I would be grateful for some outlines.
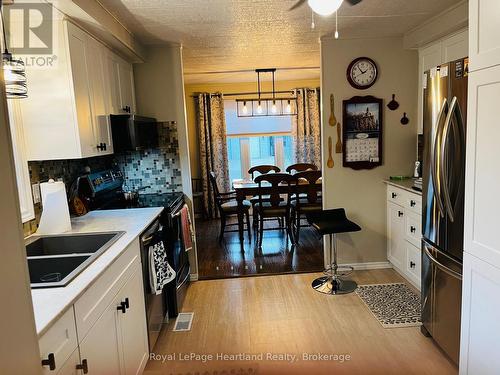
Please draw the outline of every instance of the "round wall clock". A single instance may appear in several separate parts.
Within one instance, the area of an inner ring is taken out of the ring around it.
[[[378,73],[377,65],[372,59],[365,57],[359,57],[352,61],[349,65],[347,69],[347,80],[354,88],[362,90],[370,87],[374,84],[377,79]]]

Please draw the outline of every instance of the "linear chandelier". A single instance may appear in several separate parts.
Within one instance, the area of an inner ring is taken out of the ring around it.
[[[253,117],[276,116],[289,116],[296,115],[296,97],[280,98],[276,97],[275,78],[276,68],[269,68],[265,69],[256,69],[258,89],[258,97],[249,99],[236,99],[237,107],[237,113],[238,117]],[[261,82],[260,75],[263,73],[272,73],[272,98],[262,98]]]

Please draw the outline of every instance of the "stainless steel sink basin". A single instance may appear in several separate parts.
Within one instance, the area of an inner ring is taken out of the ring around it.
[[[31,286],[33,288],[61,287],[66,285],[80,273],[124,234],[124,232],[103,232],[100,233],[66,234],[58,235],[32,236],[27,240],[26,247]]]

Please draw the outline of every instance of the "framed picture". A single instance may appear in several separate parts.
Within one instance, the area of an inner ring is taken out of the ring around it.
[[[372,169],[382,164],[382,158],[383,100],[372,96],[356,96],[343,101],[343,166],[355,169]]]

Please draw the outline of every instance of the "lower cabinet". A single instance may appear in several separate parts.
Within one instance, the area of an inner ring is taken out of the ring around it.
[[[44,374],[122,374],[126,375],[142,373],[148,359],[148,341],[145,309],[142,267],[140,262],[138,241],[134,241],[125,251],[63,315],[39,340]],[[81,319],[83,306],[87,308],[85,316],[91,316],[94,311],[100,313],[93,321]]]
[[[421,250],[420,246],[421,236],[421,195],[411,192],[388,184],[387,199],[387,257],[389,261],[398,272],[420,290],[421,278]]]

